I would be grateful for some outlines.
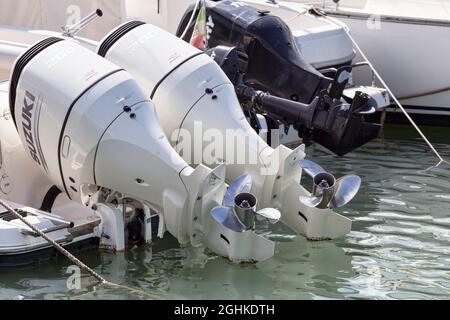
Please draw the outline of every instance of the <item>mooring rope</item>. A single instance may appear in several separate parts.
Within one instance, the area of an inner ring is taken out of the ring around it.
[[[0,198],[0,205],[2,206],[11,213],[18,219],[53,246],[57,250],[71,261],[76,265],[91,275],[100,282],[100,284],[108,286],[115,288],[122,288],[127,290],[135,294],[139,294],[144,295],[153,299],[158,299],[160,298],[144,291],[138,289],[132,288],[114,283],[107,280],[88,266],[81,261],[69,252],[63,247],[44,233],[40,229],[36,227],[28,221],[5,201]]]
[[[6,202],[0,199],[0,204],[11,213],[18,219],[19,219],[37,234],[48,242],[56,249],[70,260],[79,267],[83,269],[90,274],[95,278],[102,284],[107,284],[105,283],[109,282],[100,275],[86,265],[55,241],[49,237],[43,232],[28,221],[20,214]]]
[[[392,91],[367,57],[361,48],[351,34],[349,30],[346,25],[335,19],[324,14],[324,17],[333,23],[338,25],[343,28],[349,37],[355,47],[361,55],[372,71],[378,79],[382,85],[387,91],[396,104],[401,110],[411,124],[430,148],[439,160],[439,164],[438,165],[444,162],[448,163],[440,154],[420,129],[415,122],[408,113],[400,102],[393,93]]]

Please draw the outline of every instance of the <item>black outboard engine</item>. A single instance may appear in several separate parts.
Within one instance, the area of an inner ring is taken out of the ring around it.
[[[254,128],[258,129],[256,116],[252,117],[252,113],[259,113],[284,124],[285,128],[292,125],[306,141],[315,141],[338,155],[343,155],[378,137],[381,126],[376,124],[366,123],[362,115],[368,106],[369,97],[364,93],[357,93],[351,104],[344,103],[339,99],[332,99],[326,90],[321,91],[310,104],[306,104],[275,96],[263,91],[257,90],[244,81],[248,57],[237,49],[223,46],[219,46],[211,49],[207,52],[221,67],[233,83],[242,106],[249,116]]]
[[[381,125],[366,123],[363,116],[371,107],[369,103],[370,97],[358,91],[353,99],[343,98],[343,91],[347,85],[351,74],[351,66],[344,66],[330,73],[333,79],[322,74],[304,60],[289,27],[278,17],[239,2],[223,0],[221,1],[206,1],[207,15],[209,23],[208,38],[209,53],[223,69],[235,86],[239,98],[250,117],[253,128],[258,129],[257,116],[251,117],[253,110],[286,124],[284,128],[294,127],[305,142],[314,141],[324,146],[338,155],[343,155],[378,137]],[[189,27],[184,40],[189,42],[194,25],[187,26],[194,10],[194,4],[187,9],[176,34],[180,37],[184,30]]]
[[[322,90],[327,88],[332,83],[332,79],[325,77],[307,62],[303,58],[290,29],[283,20],[276,16],[272,15],[267,11],[263,11],[247,5],[236,5],[235,1],[226,0],[214,2],[207,1],[207,13],[214,25],[211,31],[208,41],[209,49],[221,45],[235,47],[244,52],[249,56],[248,68],[244,82],[250,83],[261,90],[265,90],[275,95],[303,103],[310,103]],[[185,14],[177,32],[177,36],[181,35],[190,19],[194,6],[191,6]],[[189,29],[184,40],[189,41],[191,33]],[[193,28],[193,24],[188,28]]]

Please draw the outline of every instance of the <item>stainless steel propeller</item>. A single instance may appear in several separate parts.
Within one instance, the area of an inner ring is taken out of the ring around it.
[[[351,108],[352,108],[354,113],[357,113],[363,115],[372,114],[376,112],[376,101],[375,101],[367,94],[360,91],[356,91],[354,96],[353,98],[353,102]]]
[[[361,183],[360,177],[353,175],[347,175],[337,180],[335,178],[332,174],[326,172],[321,166],[314,162],[309,160],[300,160],[298,164],[303,168],[304,172],[313,178],[313,188],[311,196],[302,196],[299,198],[300,202],[309,207],[319,208],[321,209],[342,207],[352,200],[359,190]]]
[[[225,194],[223,202],[223,205],[231,207],[235,206],[234,205],[235,198],[238,194],[243,193],[250,193],[252,186],[252,179],[250,175],[242,175],[234,180],[229,186]]]
[[[211,214],[214,219],[220,224],[229,229],[236,232],[242,232],[256,228],[255,227],[255,219],[262,220],[266,219],[275,224],[280,218],[281,214],[277,209],[271,208],[266,208],[256,211],[257,201],[256,197],[250,193],[252,186],[252,180],[250,175],[243,175],[234,180],[227,189],[222,206],[218,206],[212,209]]]

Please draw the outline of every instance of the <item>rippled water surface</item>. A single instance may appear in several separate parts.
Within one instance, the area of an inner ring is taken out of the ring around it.
[[[96,285],[92,278],[83,276],[81,290],[69,292],[66,285],[68,261],[62,259],[36,266],[11,270],[0,270],[0,299],[54,299],[58,298],[77,299],[115,298],[122,299],[136,299],[156,297],[190,299],[286,299],[362,299],[450,299],[450,165],[435,167],[436,159],[423,142],[415,138],[414,132],[403,126],[391,127],[386,130],[384,137],[343,158],[334,157],[317,148],[308,150],[308,158],[313,159],[338,176],[351,173],[358,173],[364,181],[357,198],[339,212],[353,220],[353,232],[335,242],[309,242],[299,236],[294,235],[282,225],[264,226],[262,232],[268,232],[277,243],[276,254],[272,259],[255,265],[251,264],[237,265],[222,259],[188,248],[180,248],[174,239],[166,238],[150,247],[136,248],[120,255],[92,252],[82,253],[79,257],[107,278],[127,286],[140,289],[145,293]],[[444,157],[450,160],[450,128],[426,130]]]

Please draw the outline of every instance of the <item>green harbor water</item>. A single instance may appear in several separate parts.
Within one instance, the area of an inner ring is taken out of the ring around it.
[[[347,174],[359,174],[364,182],[357,197],[339,212],[353,220],[352,232],[337,241],[309,242],[300,236],[296,236],[281,224],[260,226],[259,232],[264,233],[277,242],[275,256],[270,260],[256,264],[234,264],[224,259],[188,248],[181,248],[173,238],[167,237],[151,246],[135,248],[124,254],[89,252],[82,253],[77,256],[109,280],[140,290],[139,292],[102,286],[89,276],[83,274],[81,290],[67,290],[67,267],[71,264],[63,258],[31,267],[0,270],[0,299],[144,299],[155,297],[166,299],[450,299],[450,165],[445,164],[435,167],[437,160],[427,147],[408,126],[387,126],[383,137],[342,158],[335,157],[317,148],[308,148],[307,158],[315,160],[338,177]],[[426,133],[446,159],[450,159],[450,128],[425,128]]]

